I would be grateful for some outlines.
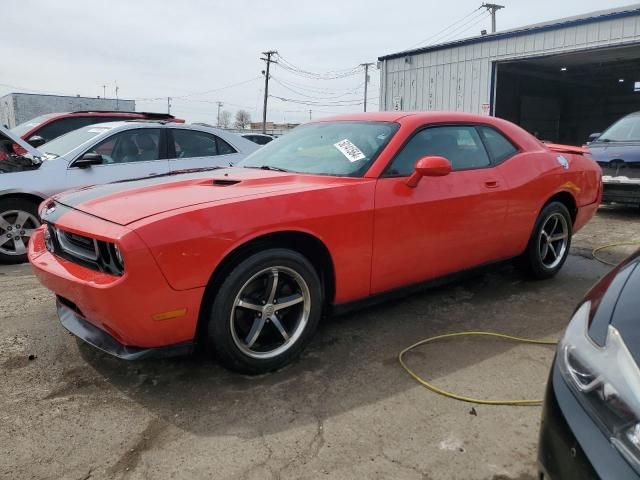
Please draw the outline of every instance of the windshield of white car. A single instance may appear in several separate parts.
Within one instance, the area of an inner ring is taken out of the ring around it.
[[[630,115],[623,118],[616,122],[597,138],[597,142],[609,142],[640,141],[640,115]]]
[[[10,130],[15,136],[21,137],[29,131],[38,126],[57,114],[46,114],[34,118],[18,125]]]
[[[356,177],[364,175],[371,165],[399,128],[399,124],[388,122],[364,121],[336,121],[311,123],[298,127],[291,132],[271,142],[236,164],[236,166],[269,170],[281,170],[298,173]]]
[[[113,125],[90,125],[73,131],[56,138],[49,142],[37,148],[48,156],[54,158],[63,155],[99,135],[113,128]]]

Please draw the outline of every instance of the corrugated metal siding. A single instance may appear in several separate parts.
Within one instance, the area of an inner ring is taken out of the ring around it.
[[[430,110],[446,110],[482,113],[482,105],[490,103],[491,76],[492,62],[533,57],[557,53],[566,53],[589,49],[630,44],[640,41],[640,15],[561,28],[478,43],[414,54],[410,56],[383,60],[381,66],[380,110],[391,110],[399,103],[403,111]]]

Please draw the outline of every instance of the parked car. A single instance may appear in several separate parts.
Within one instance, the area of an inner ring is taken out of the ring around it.
[[[269,135],[263,134],[258,134],[253,133],[249,134],[242,134],[242,138],[243,137],[257,144],[261,145],[265,145],[274,140],[274,137]]]
[[[131,120],[162,120],[177,123],[184,123],[184,121],[169,114],[145,112],[101,111],[77,111],[73,112],[61,112],[42,115],[34,118],[11,129],[12,133],[27,141],[30,145],[37,147],[69,132],[88,125],[107,122]]]
[[[572,236],[597,212],[601,193],[601,170],[580,148],[544,144],[514,124],[493,117],[456,113],[421,113],[387,112],[359,114],[312,122],[263,147],[231,168],[106,185],[58,195],[44,203],[40,213],[45,225],[33,235],[28,256],[40,281],[57,295],[59,316],[64,326],[85,341],[109,353],[125,359],[190,351],[195,341],[207,342],[225,366],[242,372],[257,373],[277,369],[295,358],[309,341],[323,313],[374,301],[479,266],[515,257],[537,279],[555,276],[567,258]]]
[[[640,479],[640,315],[640,252],[639,250],[602,279],[586,296],[577,308],[559,345],[549,378],[541,426],[538,455],[541,480],[558,479]]]
[[[588,147],[593,157],[602,168],[604,186],[603,201],[640,206],[640,112],[635,112],[620,119],[602,133],[595,133],[591,135]]]
[[[226,166],[234,163],[258,148],[255,144],[237,136],[213,129],[158,121],[120,121],[86,126],[55,139],[37,149],[0,127],[0,145],[12,152],[4,160],[0,160],[0,263],[20,263],[26,261],[26,245],[34,229],[39,226],[37,207],[45,198],[68,189],[134,178],[156,176],[183,169]]]

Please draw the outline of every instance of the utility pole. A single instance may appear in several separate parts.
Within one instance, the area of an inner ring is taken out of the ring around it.
[[[102,85],[103,91],[103,98],[106,98],[106,89],[107,85]]]
[[[312,111],[313,110],[309,109],[309,119],[311,122],[312,118]]]
[[[223,102],[218,101],[217,104],[217,126],[220,127],[220,110],[223,105]]]
[[[266,58],[263,57],[260,59],[266,62],[266,71],[261,72],[265,75],[264,101],[263,108],[263,112],[262,133],[266,134],[267,103],[268,99],[268,87],[270,75],[270,63],[278,63],[274,60],[272,60],[272,56],[277,54],[278,51],[270,50],[262,53]]]
[[[116,81],[115,85],[115,89],[116,103],[116,111],[119,111],[119,95],[118,97],[119,88]]]
[[[492,28],[491,32],[494,33],[496,32],[496,12],[497,10],[505,8],[504,6],[496,4],[490,3],[483,3],[482,6],[483,7],[489,11],[490,11],[492,19]]]
[[[167,97],[167,113],[170,114],[171,104],[171,97]]]
[[[364,63],[359,65],[364,67],[365,80],[364,89],[364,112],[368,111],[367,110],[367,103],[368,87],[369,77],[368,72],[369,66],[373,65],[373,63]]]

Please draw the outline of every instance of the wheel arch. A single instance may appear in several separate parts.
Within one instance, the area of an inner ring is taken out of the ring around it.
[[[11,199],[20,199],[29,201],[34,202],[38,207],[46,198],[46,196],[39,194],[26,192],[16,191],[8,191],[0,193],[0,201]]]
[[[575,223],[577,216],[578,209],[576,200],[574,196],[569,192],[564,190],[556,193],[547,200],[541,208],[539,213],[550,203],[556,201],[563,204],[567,208],[569,212],[571,217],[572,225]]]
[[[286,248],[297,252],[306,257],[316,270],[321,280],[324,296],[325,308],[332,303],[335,297],[336,284],[334,262],[329,250],[323,241],[315,235],[305,231],[291,230],[266,233],[249,239],[230,250],[216,267],[210,277],[202,301],[198,322],[197,335],[202,334],[202,327],[206,324],[207,306],[213,301],[218,290],[226,277],[236,265],[249,255],[270,248]]]

